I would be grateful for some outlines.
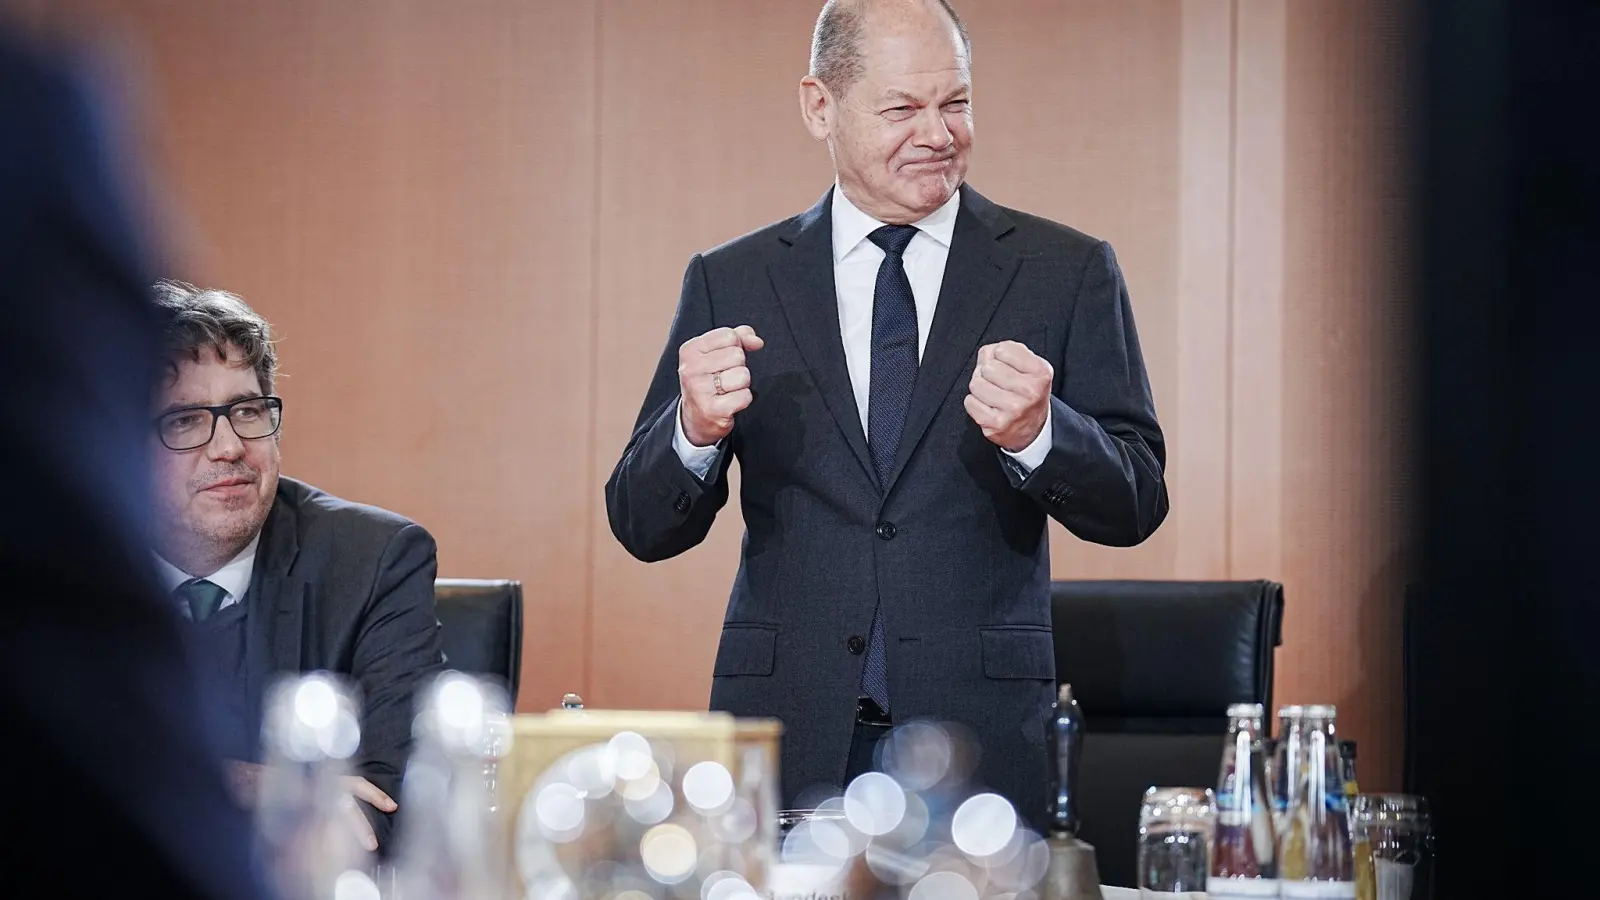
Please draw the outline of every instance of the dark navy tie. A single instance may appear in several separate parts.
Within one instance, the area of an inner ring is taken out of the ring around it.
[[[203,622],[216,612],[227,595],[226,590],[212,582],[204,579],[190,579],[174,590],[174,594],[188,605],[193,622]]]
[[[873,462],[881,485],[887,487],[903,428],[918,369],[918,325],[914,296],[903,263],[903,252],[919,229],[908,225],[886,225],[873,231],[868,238],[886,254],[878,270],[873,301],[871,367],[868,407],[868,439]],[[889,703],[883,616],[880,605],[875,608],[861,683],[864,693],[888,713]]]

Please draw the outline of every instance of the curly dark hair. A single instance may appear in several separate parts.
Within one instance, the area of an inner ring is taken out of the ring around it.
[[[244,363],[255,371],[263,394],[271,395],[277,371],[277,356],[269,323],[252,309],[237,295],[219,289],[202,289],[182,281],[163,279],[154,285],[155,301],[164,314],[163,344],[168,365],[176,375],[177,362],[185,358],[197,362],[204,348],[210,347],[226,359],[230,347],[237,350]]]

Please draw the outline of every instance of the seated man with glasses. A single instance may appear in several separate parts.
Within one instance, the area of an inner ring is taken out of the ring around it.
[[[185,626],[220,752],[229,761],[237,796],[247,806],[254,800],[258,778],[263,697],[275,674],[323,670],[343,675],[358,687],[364,708],[360,748],[348,783],[350,820],[365,846],[374,850],[387,840],[411,734],[414,698],[422,681],[443,667],[434,598],[436,545],[425,529],[391,512],[342,500],[279,473],[282,400],[272,394],[276,360],[269,324],[234,294],[164,280],[156,285],[156,299],[169,318],[164,340],[168,374],[160,390],[153,425],[157,505],[155,544],[157,564]]]

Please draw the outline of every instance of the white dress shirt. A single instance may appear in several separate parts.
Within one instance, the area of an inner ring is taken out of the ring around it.
[[[868,409],[870,398],[873,305],[878,269],[887,254],[867,237],[886,223],[873,219],[854,205],[836,184],[831,205],[833,264],[841,337],[849,375],[862,428],[870,443]],[[914,224],[918,229],[903,253],[903,263],[913,294],[917,314],[918,354],[921,361],[936,310],[960,202],[959,190],[944,205]],[[679,410],[673,447],[686,467],[704,481],[716,466],[722,445],[700,447],[688,442]],[[1049,412],[1040,435],[1019,453],[1004,451],[1026,474],[1041,465],[1052,446]]]
[[[217,608],[218,612],[242,601],[251,581],[260,534],[259,530],[247,546],[231,560],[215,572],[202,576],[193,576],[178,568],[157,554],[155,558],[162,582],[169,596],[182,584],[196,577],[201,577],[221,587],[227,593]],[[192,618],[192,613],[186,603],[174,602],[185,618]]]

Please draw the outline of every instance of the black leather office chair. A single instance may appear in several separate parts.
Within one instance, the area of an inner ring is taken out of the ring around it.
[[[1085,720],[1085,741],[1079,770],[1081,837],[1095,846],[1102,882],[1131,888],[1136,885],[1137,824],[1141,798],[1148,786],[1216,787],[1227,724],[1226,706],[1238,702],[1263,704],[1266,728],[1272,728],[1273,649],[1281,643],[1282,586],[1274,582],[1060,581],[1052,584],[1053,622],[1058,682],[1071,684]]]
[[[499,679],[506,687],[512,704],[516,701],[521,664],[523,598],[520,581],[508,580],[437,579],[435,583],[436,600],[446,667],[467,673]]]

